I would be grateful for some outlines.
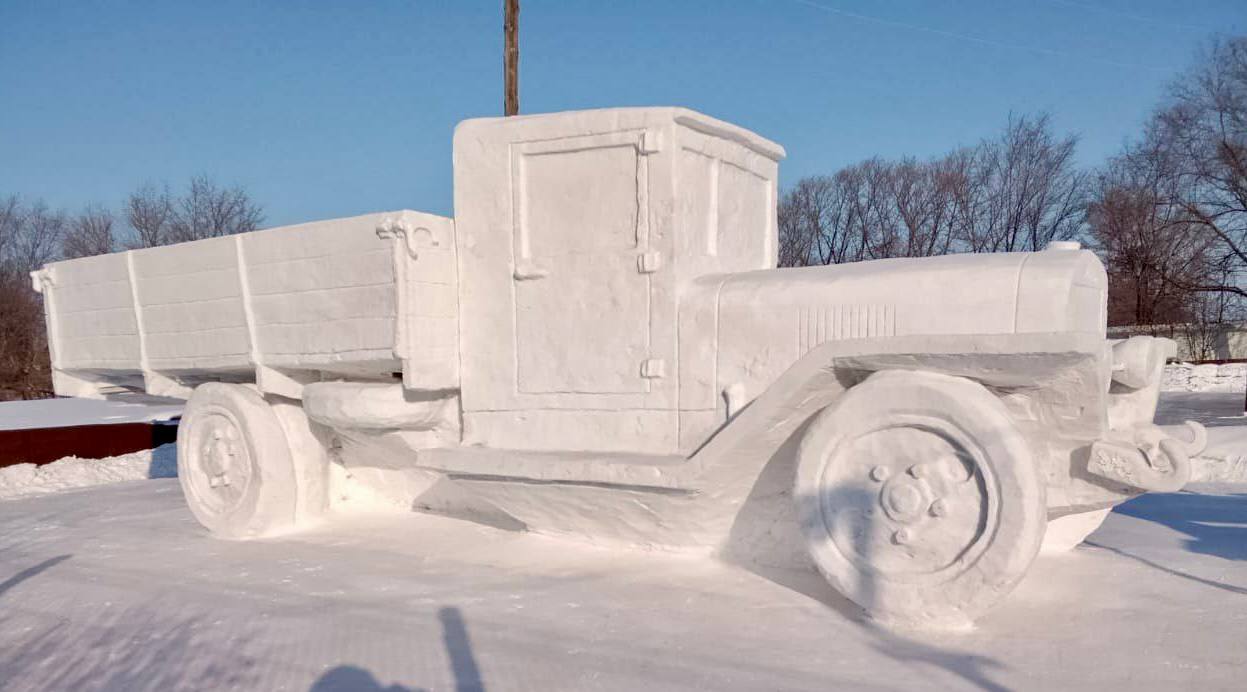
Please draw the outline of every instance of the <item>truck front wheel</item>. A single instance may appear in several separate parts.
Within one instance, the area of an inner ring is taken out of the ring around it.
[[[229,538],[246,538],[275,533],[294,525],[298,492],[296,474],[289,443],[277,415],[258,392],[244,385],[207,382],[194,390],[184,410],[178,433],[178,476],[190,509],[199,522],[217,536]]]
[[[983,386],[968,379],[921,371],[885,371],[873,374],[818,414],[807,429],[799,447],[795,495],[800,523],[814,561],[831,583],[875,619],[895,626],[964,627],[1013,588],[1029,568],[1043,538],[1046,517],[1044,488],[1029,446],[1000,400]]]

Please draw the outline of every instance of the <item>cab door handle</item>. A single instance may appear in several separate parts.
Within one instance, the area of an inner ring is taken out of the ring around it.
[[[550,273],[549,270],[529,262],[517,262],[513,275],[515,280],[520,281],[524,281],[542,279],[548,277]]]

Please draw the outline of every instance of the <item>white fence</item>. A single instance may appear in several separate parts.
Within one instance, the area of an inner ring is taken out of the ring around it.
[[[1247,363],[1205,364],[1176,363],[1166,366],[1161,387],[1163,391],[1218,392],[1234,392],[1241,393],[1247,390]]]

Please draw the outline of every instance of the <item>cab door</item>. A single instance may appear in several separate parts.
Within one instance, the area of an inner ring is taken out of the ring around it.
[[[652,355],[651,277],[658,254],[649,252],[648,172],[644,131],[628,131],[519,144],[513,151],[514,287],[516,342],[516,390],[519,395],[579,394],[606,397],[649,393],[657,359]]]

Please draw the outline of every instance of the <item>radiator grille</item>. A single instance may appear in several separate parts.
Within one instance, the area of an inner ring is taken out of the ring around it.
[[[797,308],[797,342],[799,354],[804,354],[826,341],[861,338],[894,336],[896,332],[895,306],[875,304],[861,305],[839,305]]]

